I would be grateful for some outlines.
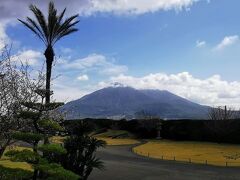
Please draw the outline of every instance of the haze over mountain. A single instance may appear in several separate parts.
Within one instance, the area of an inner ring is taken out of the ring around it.
[[[164,90],[138,90],[131,87],[126,87],[116,83],[114,86],[101,89],[96,91],[77,100],[69,102],[62,107],[62,111],[66,112],[67,119],[90,118],[111,118],[116,119],[125,118],[129,119],[136,118],[140,118],[146,116],[151,116],[170,119],[190,118],[196,119],[205,118],[207,117],[208,107],[197,104]]]

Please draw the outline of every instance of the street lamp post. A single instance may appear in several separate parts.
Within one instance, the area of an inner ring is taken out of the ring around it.
[[[161,134],[162,127],[162,123],[160,120],[157,124],[157,138],[155,138],[159,140],[162,139]]]

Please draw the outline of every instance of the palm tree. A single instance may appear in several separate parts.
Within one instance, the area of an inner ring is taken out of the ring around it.
[[[46,48],[45,52],[44,53],[46,60],[46,104],[51,102],[50,101],[50,97],[51,93],[50,87],[51,77],[52,68],[52,64],[54,60],[54,52],[53,47],[57,41],[61,39],[61,38],[74,32],[78,31],[78,29],[74,27],[79,21],[75,19],[79,16],[75,15],[63,20],[64,15],[66,11],[66,8],[58,15],[55,7],[53,2],[50,2],[49,5],[48,15],[48,19],[47,21],[44,15],[36,6],[32,5],[28,6],[33,13],[37,21],[35,21],[27,16],[26,21],[23,21],[19,19],[18,20],[22,23],[28,28],[45,44]]]
[[[98,169],[103,170],[104,168],[103,162],[98,158],[96,156],[96,152],[98,148],[103,147],[106,145],[105,141],[99,140],[93,137],[92,137],[85,135],[81,135],[79,134],[75,135],[71,134],[64,142],[64,147],[67,151],[67,153],[63,158],[61,163],[64,168],[70,170],[75,173],[82,177],[82,180],[87,180],[93,169]]]

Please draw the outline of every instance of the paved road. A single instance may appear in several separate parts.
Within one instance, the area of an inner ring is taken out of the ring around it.
[[[240,168],[232,168],[218,167],[202,165],[197,165],[193,164],[170,161],[164,161],[146,158],[136,155],[131,152],[131,146],[110,146],[106,148],[99,151],[98,156],[104,161],[105,165],[105,170],[103,171],[95,170],[90,176],[89,180],[236,180],[240,180]]]

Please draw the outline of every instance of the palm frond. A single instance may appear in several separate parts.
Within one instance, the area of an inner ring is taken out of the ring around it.
[[[95,168],[100,170],[104,170],[104,163],[98,158],[95,157],[97,156],[91,156],[93,157],[88,157],[87,163],[86,163],[89,169],[90,168]]]
[[[37,30],[36,32],[36,29],[32,26],[26,22],[22,21],[23,20],[17,19],[22,23],[33,32],[45,43],[45,40]]]
[[[72,23],[68,23],[70,24],[66,25],[65,29],[68,29],[74,26],[81,21],[78,20]]]
[[[42,31],[41,27],[39,27],[39,26],[35,21],[28,17],[27,16],[27,20],[29,23],[30,24],[36,29],[44,41],[45,45],[47,42],[47,41],[45,37],[43,32]]]
[[[34,5],[30,5],[30,9],[34,14],[38,22],[42,29],[42,31],[43,31],[46,38],[48,42],[46,43],[50,44],[50,42],[48,40],[49,35],[47,23],[45,17],[41,11],[35,6]]]
[[[57,21],[54,28],[53,33],[54,31],[53,37],[55,38],[61,25],[62,20],[64,15],[66,11],[66,7],[60,14],[61,15],[57,16]]]
[[[78,15],[73,15],[75,16],[72,16],[64,21],[60,26],[56,33],[57,34],[58,34],[65,30],[66,28],[67,30],[67,27],[72,21],[78,17]]]
[[[56,25],[57,27],[58,20],[57,15],[57,11],[54,6],[53,2],[50,2],[49,4],[48,19],[48,30],[49,34],[48,39],[49,42],[53,42],[52,41],[54,37],[54,30]]]
[[[71,28],[73,29],[68,29],[58,34],[56,38],[54,39],[53,43],[54,45],[57,41],[65,36],[66,36],[74,32],[78,31],[78,29],[76,28]]]
[[[30,5],[29,7],[30,9],[33,13],[36,19],[36,21],[28,17],[26,22],[19,20],[21,22],[32,31],[44,42],[46,46],[51,46],[55,44],[58,40],[67,35],[77,31],[78,29],[73,27],[80,21],[76,20],[77,16],[79,15],[75,15],[70,17],[63,21],[63,18],[65,14],[66,10],[66,7],[58,16],[57,11],[55,7],[53,2],[49,3],[48,13],[48,17],[47,21],[43,13],[34,5]]]
[[[66,7],[59,16],[58,19],[58,23],[60,24],[66,11]]]

